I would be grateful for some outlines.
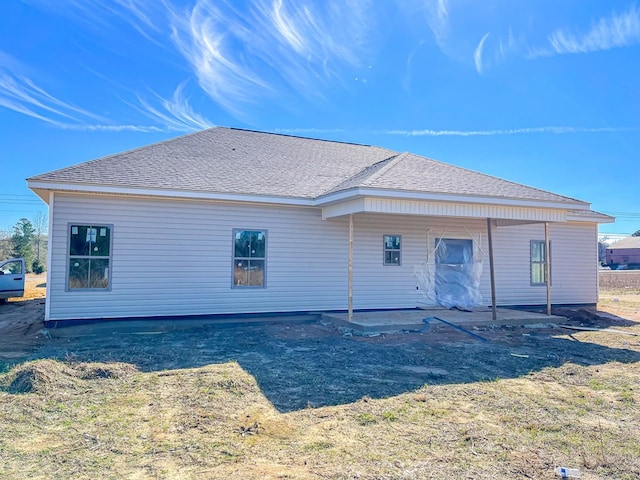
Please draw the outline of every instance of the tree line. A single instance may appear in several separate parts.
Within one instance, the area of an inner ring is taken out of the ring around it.
[[[11,258],[24,258],[27,272],[40,273],[46,271],[47,243],[47,234],[48,220],[46,215],[38,212],[33,219],[21,218],[14,226],[12,231],[0,231],[0,260]]]

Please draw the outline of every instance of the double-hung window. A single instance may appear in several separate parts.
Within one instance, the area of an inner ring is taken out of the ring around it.
[[[235,229],[233,233],[233,287],[266,287],[266,254],[267,232],[263,230],[245,230]]]
[[[401,235],[383,235],[383,263],[385,266],[390,265],[401,265]]]
[[[542,285],[546,285],[546,265],[549,257],[546,252],[546,246],[545,241],[537,240],[532,240],[530,244],[530,260],[531,264],[530,273],[531,286]],[[551,244],[550,249],[551,251]]]
[[[111,249],[111,233],[112,227],[107,225],[85,225],[73,224],[69,226],[68,275],[68,290],[92,289],[105,290],[110,288]]]

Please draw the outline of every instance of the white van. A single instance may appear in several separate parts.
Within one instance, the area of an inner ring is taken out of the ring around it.
[[[24,259],[20,258],[13,258],[0,262],[0,303],[5,303],[8,298],[21,297],[24,295],[25,280],[26,272]]]

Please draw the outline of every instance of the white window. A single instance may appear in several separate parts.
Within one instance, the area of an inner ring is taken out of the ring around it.
[[[401,235],[383,235],[383,261],[384,265],[401,265]]]
[[[532,286],[541,285],[546,285],[546,268],[547,258],[545,241],[537,240],[531,240],[530,247],[531,277],[530,281]],[[550,246],[550,252],[551,250],[551,244]]]
[[[110,288],[111,244],[111,226],[103,225],[76,225],[69,225],[68,274],[68,281],[67,285],[69,290],[88,289],[96,289],[105,290]]]
[[[263,230],[238,230],[233,230],[233,287],[266,287],[266,252],[267,232]]]

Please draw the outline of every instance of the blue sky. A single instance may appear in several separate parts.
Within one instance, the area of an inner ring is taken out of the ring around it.
[[[26,177],[215,125],[227,126],[378,145],[401,151],[408,151],[590,202],[593,209],[619,217],[615,225],[602,225],[601,232],[631,233],[640,228],[640,3],[621,0],[418,0],[255,0],[246,2],[218,0],[13,0],[3,3],[0,18],[0,122],[2,126],[0,161],[4,188],[0,192],[0,229],[10,229],[20,217],[30,218],[47,208],[26,188]]]

